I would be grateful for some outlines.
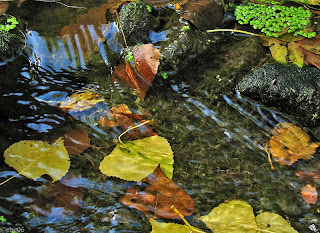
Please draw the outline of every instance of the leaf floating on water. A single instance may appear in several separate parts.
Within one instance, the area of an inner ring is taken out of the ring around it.
[[[80,112],[82,111],[90,108],[96,104],[102,101],[104,101],[105,100],[98,95],[98,94],[90,92],[91,91],[83,91],[81,92],[75,93],[65,100],[61,102],[59,107],[63,110],[66,111],[71,111]]]
[[[156,221],[156,220],[151,218],[149,220],[152,226],[152,230],[151,233],[162,233],[166,232],[175,233],[189,233],[191,232],[189,227],[188,226],[174,223],[164,223]],[[192,227],[196,230],[192,232],[194,233],[199,232],[203,232],[198,228]]]
[[[187,192],[178,186],[175,182],[168,178],[166,176],[160,168],[158,167],[155,171],[146,178],[142,180],[138,184],[131,187],[127,190],[127,193],[121,200],[122,203],[133,208],[137,209],[146,214],[150,217],[159,218],[180,219],[179,215],[171,208],[172,205],[177,206],[179,210],[184,216],[188,216],[195,212],[195,204],[193,200]]]
[[[90,147],[90,141],[89,136],[87,132],[81,129],[75,129],[68,132],[63,135],[64,140],[64,144],[67,150],[69,155],[80,155],[82,152]]]
[[[15,143],[5,150],[4,154],[5,160],[7,164],[15,169],[21,174],[32,179],[40,178],[42,175],[47,174],[52,177],[52,182],[59,180],[68,172],[70,165],[70,160],[62,138],[60,138],[50,145],[49,143],[41,141],[31,141],[25,140]]]
[[[160,63],[160,51],[151,44],[145,44],[133,47],[133,51],[134,61],[133,59],[134,68],[131,67],[130,62],[126,61],[115,68],[113,75],[113,79],[117,81],[125,83],[128,87],[136,89],[139,93],[142,100],[145,98],[146,93],[155,77]]]
[[[209,228],[216,233],[257,233],[257,226],[253,212],[253,208],[247,202],[239,200],[234,200],[224,203],[220,204],[219,206],[213,209],[209,215],[203,216],[198,218],[206,224],[208,228]]]
[[[168,142],[165,138],[158,136],[153,136],[142,139],[121,143],[117,145],[110,155],[106,156],[100,164],[100,171],[104,174],[110,176],[114,176],[125,180],[132,181],[139,181],[146,177],[154,171],[160,163],[162,171],[171,179],[173,175],[173,152]]]
[[[303,66],[304,62],[304,54],[303,50],[297,43],[293,42],[290,42],[288,46],[289,55],[289,59],[295,64],[301,68]]]
[[[257,225],[259,229],[261,229],[260,233],[264,232],[277,233],[298,233],[286,220],[279,215],[274,213],[265,212],[260,214],[256,217],[256,219]]]
[[[316,150],[320,144],[320,143],[311,143],[309,135],[305,131],[299,127],[291,123],[279,123],[273,130],[273,135],[266,145],[266,151],[271,153],[274,159],[280,163],[286,165],[291,165],[299,159],[303,159],[307,160],[311,159]]]
[[[309,204],[316,204],[318,198],[318,194],[316,188],[312,186],[309,184],[308,184],[302,189],[301,194],[305,202],[307,202]]]
[[[268,46],[270,46],[270,49],[272,56],[277,62],[285,64],[286,62],[287,64],[287,59],[288,51],[286,47],[287,46],[281,45],[284,43],[281,41],[273,38],[268,41]]]

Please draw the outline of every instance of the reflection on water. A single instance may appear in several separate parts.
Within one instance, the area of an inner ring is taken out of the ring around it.
[[[31,232],[150,232],[150,226],[146,217],[138,211],[129,208],[120,203],[120,199],[132,183],[104,176],[98,170],[99,162],[113,150],[117,138],[124,130],[118,126],[107,128],[98,123],[101,118],[110,115],[111,108],[125,103],[134,114],[152,113],[158,124],[156,128],[170,143],[175,154],[174,175],[173,180],[187,191],[194,198],[197,208],[197,216],[208,213],[211,209],[226,200],[243,199],[253,205],[255,210],[272,211],[288,217],[291,223],[298,229],[306,229],[312,225],[313,233],[320,229],[316,209],[312,206],[307,205],[299,195],[300,190],[305,184],[296,176],[296,172],[305,170],[311,164],[315,167],[316,160],[289,167],[277,166],[277,170],[271,171],[264,148],[265,143],[269,140],[272,128],[280,122],[292,122],[285,115],[227,91],[218,93],[218,100],[212,103],[207,92],[200,89],[199,84],[192,70],[168,80],[155,79],[153,87],[149,90],[143,103],[136,102],[136,97],[117,84],[105,73],[101,72],[109,63],[103,42],[107,43],[114,52],[120,53],[121,47],[113,39],[118,29],[114,23],[107,24],[105,14],[111,4],[105,4],[88,10],[87,14],[81,14],[67,26],[62,27],[57,38],[46,38],[36,31],[28,31],[27,36],[29,59],[4,72],[4,77],[1,81],[1,128],[2,152],[15,141],[33,139],[50,140],[60,135],[61,131],[79,127],[84,129],[89,133],[92,147],[83,153],[84,157],[72,157],[72,166],[68,174],[60,181],[53,184],[44,177],[35,182],[20,176],[1,161],[0,182],[16,174],[15,179],[0,187],[0,216],[5,215],[10,224],[20,223],[31,229]],[[66,113],[58,108],[59,103],[78,91],[91,89],[104,100],[83,111]],[[87,59],[94,53],[100,54],[103,65],[93,66]],[[151,39],[165,40],[166,32],[155,34],[151,32]],[[95,163],[95,168],[88,159]]]

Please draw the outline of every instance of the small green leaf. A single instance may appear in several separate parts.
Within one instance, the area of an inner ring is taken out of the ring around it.
[[[163,79],[167,79],[168,77],[166,72],[161,72],[161,75]]]
[[[152,12],[152,7],[148,5],[146,5],[148,12]]]
[[[0,216],[0,221],[3,222],[3,223],[7,221],[7,220],[4,216]]]
[[[110,155],[106,156],[100,164],[100,171],[105,175],[118,177],[125,180],[134,181],[139,181],[146,177],[154,171],[159,164],[160,164],[161,169],[168,178],[172,179],[173,173],[173,153],[169,143],[165,138],[158,136],[153,136],[142,139],[121,143],[117,145]]]

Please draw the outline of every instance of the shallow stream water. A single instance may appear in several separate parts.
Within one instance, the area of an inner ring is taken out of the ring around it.
[[[9,225],[23,227],[26,232],[150,232],[151,226],[145,215],[139,211],[123,205],[120,201],[132,183],[115,178],[103,176],[97,167],[92,166],[88,159],[97,165],[115,146],[119,135],[123,130],[119,127],[107,128],[97,124],[98,119],[115,106],[125,103],[132,112],[139,114],[150,112],[157,123],[155,127],[158,133],[169,141],[174,153],[174,170],[173,181],[188,192],[196,204],[196,213],[188,218],[191,224],[210,232],[196,217],[207,214],[215,207],[226,200],[241,199],[252,205],[256,215],[260,211],[269,211],[279,214],[289,221],[298,232],[320,232],[320,217],[317,205],[308,205],[301,197],[301,189],[307,184],[295,174],[300,171],[316,171],[318,152],[311,161],[301,161],[289,167],[276,164],[276,170],[271,170],[264,147],[271,136],[271,131],[279,122],[292,122],[302,127],[304,122],[295,122],[288,116],[250,100],[221,85],[215,89],[204,88],[202,80],[209,75],[210,60],[206,57],[165,80],[160,77],[156,77],[143,102],[137,100],[137,95],[122,85],[114,83],[108,67],[108,58],[103,47],[104,39],[116,52],[122,49],[111,39],[117,30],[113,24],[108,24],[105,16],[111,5],[100,1],[82,4],[88,10],[71,8],[55,3],[30,2],[19,8],[8,9],[10,14],[16,14],[28,22],[26,31],[27,43],[27,56],[21,56],[15,61],[2,66],[0,93],[1,97],[1,153],[12,144],[21,140],[52,140],[72,128],[81,128],[90,134],[91,147],[82,153],[87,158],[71,156],[71,168],[67,175],[53,187],[48,176],[35,181],[20,176],[0,186],[0,215],[5,216]],[[80,90],[89,90],[100,95],[106,100],[74,117],[56,107],[56,103]],[[18,173],[7,165],[1,158],[0,163],[0,182]],[[79,5],[80,3],[68,1],[68,5]],[[212,77],[215,83],[220,78]]]

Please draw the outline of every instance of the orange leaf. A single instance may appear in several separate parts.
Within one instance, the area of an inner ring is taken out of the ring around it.
[[[139,124],[143,123],[146,118],[150,118],[151,114],[150,113],[142,114],[133,114],[130,110],[127,105],[123,104],[122,104],[117,107],[112,107],[111,109],[111,113],[107,116],[100,118],[99,123],[101,126],[106,127],[110,127],[121,126],[123,130],[124,131],[136,125],[136,123]],[[151,123],[132,130],[131,130],[126,134],[129,138],[131,140],[135,140],[141,138],[141,137],[146,135],[148,136],[152,136],[157,135],[153,130],[153,129],[150,125]],[[145,130],[142,129],[147,129]]]
[[[274,159],[280,163],[286,165],[291,165],[299,159],[303,159],[307,160],[311,159],[316,150],[320,143],[310,143],[310,138],[304,130],[297,126],[291,123],[279,123],[273,130],[273,135],[266,145],[266,152],[270,151]]]
[[[122,82],[128,85],[128,87],[137,89],[140,95],[140,98],[143,100],[146,94],[146,93],[155,77],[160,61],[160,51],[151,44],[142,44],[144,45],[137,46],[133,48],[134,62],[134,68],[131,67],[130,63],[126,60],[124,64],[121,64],[115,68],[113,75],[113,79],[117,81]]]
[[[318,195],[316,188],[312,186],[309,184],[308,184],[302,189],[301,194],[305,202],[307,202],[309,204],[316,204],[318,198],[317,194]]]
[[[90,147],[90,141],[89,136],[87,132],[81,129],[75,129],[71,131],[70,131],[63,135],[64,140],[64,144],[67,150],[69,155],[79,155],[85,150]]]
[[[171,208],[172,204],[178,208],[182,215],[187,216],[191,215],[195,210],[195,204],[193,200],[187,192],[181,188],[174,182],[170,179],[166,177],[158,165],[158,168],[151,174],[136,185],[131,187],[127,191],[127,193],[121,200],[122,203],[128,206],[139,210],[149,216],[156,218],[160,218],[179,219],[179,217]]]

